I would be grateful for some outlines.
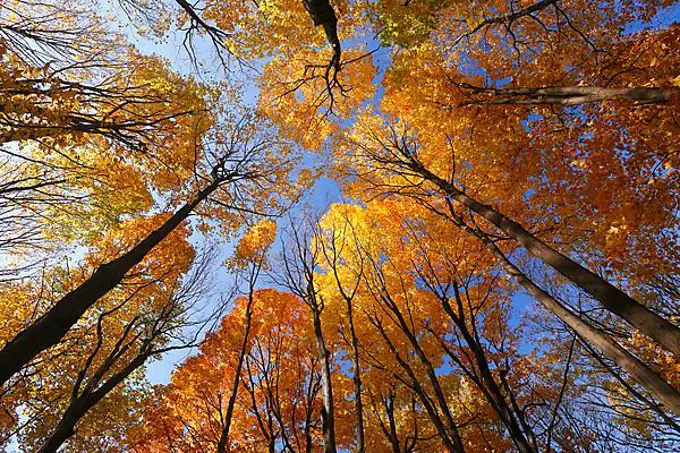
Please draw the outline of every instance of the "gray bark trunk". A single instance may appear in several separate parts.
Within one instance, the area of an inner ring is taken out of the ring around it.
[[[600,302],[606,309],[620,317],[676,355],[680,357],[680,329],[672,323],[651,311],[634,299],[605,280],[546,244],[525,229],[521,225],[488,206],[481,204],[458,189],[452,184],[436,176],[420,164],[414,164],[414,170],[436,185],[448,195],[487,220],[513,239],[520,243],[533,255],[556,270]]]
[[[582,339],[593,344],[630,375],[632,379],[647,390],[676,414],[680,416],[680,394],[658,375],[651,370],[641,361],[607,335],[588,324],[557,300],[540,288],[509,260],[492,241],[480,234],[476,236],[484,241],[486,245],[510,275],[543,305],[577,333]]]
[[[323,440],[324,446],[324,453],[337,453],[337,448],[335,436],[334,417],[334,406],[331,376],[329,351],[326,347],[323,335],[319,309],[313,306],[313,323],[315,339],[318,356],[321,362],[322,369],[321,379],[322,377],[322,407],[321,411]]]

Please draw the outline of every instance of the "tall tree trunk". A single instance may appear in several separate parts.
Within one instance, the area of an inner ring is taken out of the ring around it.
[[[249,293],[246,311],[246,322],[242,341],[239,353],[238,360],[231,393],[228,403],[227,410],[223,426],[218,443],[217,448],[218,453],[223,453],[228,451],[228,438],[240,381],[241,372],[246,354],[250,329],[252,324],[252,308],[254,301],[252,288]]]
[[[490,222],[510,237],[524,246],[531,254],[550,266],[595,298],[608,310],[624,319],[631,325],[659,343],[676,356],[680,356],[680,328],[650,310],[610,283],[546,244],[529,232],[518,223],[506,217],[494,209],[478,202],[458,189],[453,185],[432,173],[419,163],[411,161],[412,168],[426,179],[432,182],[448,195]]]
[[[356,448],[356,453],[365,453],[364,425],[363,412],[362,389],[361,373],[359,357],[359,343],[354,324],[352,303],[351,299],[346,298],[348,321],[351,339],[353,366],[353,379],[355,399],[355,412]]]
[[[322,26],[327,37],[328,42],[331,46],[333,55],[328,68],[333,67],[336,71],[340,71],[341,67],[340,61],[341,55],[341,44],[338,36],[337,27],[338,20],[332,5],[328,0],[303,0],[303,4],[311,18],[315,27]]]
[[[102,266],[89,278],[74,290],[68,293],[34,323],[22,331],[0,351],[0,386],[26,365],[41,352],[57,344],[68,331],[90,307],[120,282],[128,271],[143,260],[146,255],[160,242],[172,232],[180,223],[186,219],[196,206],[208,197],[219,185],[218,181],[213,181],[180,209],[168,220],[125,254]]]
[[[321,313],[315,302],[312,302],[311,306],[313,317],[313,325],[315,340],[318,356],[321,362],[322,406],[321,412],[323,441],[324,445],[324,453],[337,453],[334,418],[334,407],[330,363],[330,354],[325,344],[320,317]]]
[[[444,415],[444,419],[451,438],[455,446],[458,451],[464,451],[462,440],[460,436],[459,431],[447,402],[446,397],[438,379],[434,367],[419,343],[415,335],[411,330],[398,307],[394,301],[389,296],[385,295],[383,299],[398,321],[402,331],[413,347],[420,361],[425,368],[441,411]]]
[[[485,235],[479,233],[475,235],[482,240],[509,274],[546,308],[553,313],[576,333],[582,339],[593,344],[630,375],[632,379],[648,391],[680,417],[680,394],[662,378],[651,370],[640,360],[621,346],[609,336],[585,322],[578,316],[538,286],[513,264],[497,246]]]
[[[666,103],[674,96],[680,95],[680,87],[655,87],[611,88],[591,86],[572,86],[564,87],[552,86],[539,88],[492,88],[470,87],[470,91],[493,95],[494,99],[487,99],[473,100],[462,102],[461,105],[523,104],[550,104],[575,105],[612,100],[624,100],[633,102],[654,103]]]
[[[385,400],[385,406],[388,419],[388,425],[389,427],[388,436],[392,449],[393,453],[401,453],[401,448],[398,435],[397,428],[394,411],[394,401],[391,395]]]
[[[38,451],[38,453],[57,453],[58,449],[75,433],[75,426],[90,409],[100,401],[119,384],[125,380],[132,372],[143,365],[150,355],[145,353],[138,356],[123,369],[109,378],[103,385],[96,390],[92,392],[87,391],[83,394],[72,401],[65,412],[62,416],[59,422],[46,441]]]
[[[535,444],[526,435],[518,419],[521,415],[516,416],[505,398],[492,373],[482,347],[469,330],[464,318],[457,315],[446,298],[440,298],[445,312],[458,328],[473,354],[481,378],[475,377],[477,384],[487,400],[508,430],[513,441],[520,452],[525,453],[533,453],[538,451]],[[453,353],[446,347],[447,354],[453,358]],[[459,309],[462,314],[462,305],[459,300]],[[460,298],[456,289],[456,300]]]
[[[463,453],[465,451],[460,438],[457,434],[457,429],[453,432],[447,427],[441,418],[434,403],[424,390],[420,381],[408,363],[403,358],[385,331],[380,321],[374,318],[371,321],[378,331],[401,368],[407,373],[411,382],[410,389],[414,391],[420,401],[428,414],[430,420],[435,426],[441,440],[449,453]]]
[[[309,419],[312,418],[308,416],[305,421],[305,424],[303,432],[304,432],[305,446],[305,453],[312,453],[313,442],[312,439],[312,435],[310,427],[311,420]]]

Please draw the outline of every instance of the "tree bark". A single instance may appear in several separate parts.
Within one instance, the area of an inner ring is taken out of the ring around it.
[[[472,352],[481,378],[475,377],[476,383],[507,429],[518,450],[523,453],[534,453],[538,451],[534,443],[529,440],[518,419],[522,414],[514,414],[495,380],[490,368],[483,349],[472,333],[470,332],[464,319],[456,314],[447,299],[440,297],[444,311],[459,329],[466,343]],[[446,347],[446,352],[450,357],[455,358],[454,354]],[[456,300],[460,298],[456,289]],[[459,300],[459,311],[462,305]]]
[[[636,357],[607,335],[588,324],[562,304],[538,286],[513,264],[491,240],[482,234],[476,234],[486,245],[509,274],[546,308],[576,332],[579,337],[593,344],[629,374],[633,380],[643,387],[669,408],[680,417],[680,394],[671,386]]]
[[[452,435],[437,411],[436,407],[423,388],[418,378],[408,363],[403,359],[394,345],[387,335],[381,323],[376,319],[372,319],[372,323],[378,331],[401,368],[407,373],[411,382],[409,388],[414,391],[420,401],[428,414],[430,420],[435,426],[440,438],[446,449],[450,453],[464,453],[465,450],[459,437],[456,439],[452,439]]]
[[[363,412],[362,390],[361,373],[359,357],[359,343],[354,324],[352,303],[351,299],[346,298],[348,321],[351,339],[353,366],[353,379],[355,398],[355,427],[357,439],[355,453],[365,453],[364,425]]]
[[[506,217],[494,209],[478,202],[458,189],[453,185],[432,173],[419,163],[413,161],[412,168],[426,179],[434,183],[445,193],[494,225],[510,237],[524,246],[530,254],[540,259],[600,302],[606,309],[624,319],[631,325],[659,343],[676,356],[680,356],[680,328],[648,309],[637,301],[610,283],[546,244],[529,232],[518,223]]]
[[[388,419],[389,429],[389,440],[392,447],[393,453],[401,453],[401,448],[398,435],[397,428],[394,411],[394,399],[390,396],[386,399],[385,406]]]
[[[457,451],[464,451],[463,443],[456,424],[447,402],[446,397],[437,377],[434,367],[419,343],[414,333],[410,329],[397,305],[388,295],[383,295],[383,299],[396,318],[402,331],[413,347],[420,361],[426,369],[427,374],[432,386],[441,411],[444,415],[444,419],[454,445]]]
[[[653,103],[666,103],[674,96],[680,95],[680,87],[645,87],[623,88],[611,88],[591,86],[572,86],[564,87],[552,86],[539,88],[492,88],[470,87],[473,92],[477,91],[481,93],[493,95],[495,99],[472,100],[463,102],[460,105],[527,104],[548,104],[575,105],[612,100],[622,100],[634,102]]]
[[[41,352],[57,344],[68,331],[90,307],[120,282],[128,271],[143,260],[146,255],[160,242],[172,232],[180,223],[186,219],[196,206],[208,197],[219,186],[218,181],[213,181],[182,207],[162,225],[151,233],[133,248],[121,256],[102,266],[90,277],[74,290],[68,293],[43,315],[30,326],[23,330],[0,351],[0,386],[26,365]]]
[[[324,453],[337,453],[337,447],[335,435],[334,412],[334,407],[329,352],[326,346],[323,334],[320,316],[321,314],[315,301],[310,306],[312,310],[313,318],[313,325],[315,340],[318,356],[321,362],[322,405],[321,412],[324,449]]]
[[[332,6],[328,0],[303,0],[303,4],[311,18],[315,27],[322,26],[333,51],[333,55],[330,64],[336,71],[340,71],[341,46],[337,31],[337,27],[338,19]]]

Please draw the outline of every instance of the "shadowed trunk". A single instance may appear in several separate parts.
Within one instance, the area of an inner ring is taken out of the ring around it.
[[[556,270],[601,303],[606,309],[624,319],[631,325],[659,343],[672,353],[680,356],[680,328],[650,310],[599,276],[549,246],[536,237],[519,224],[490,207],[478,202],[458,189],[452,184],[433,174],[419,163],[411,161],[412,169],[436,185],[449,196],[490,222],[510,237],[520,243],[533,255]]]
[[[64,296],[57,303],[30,326],[22,331],[0,351],[0,385],[4,384],[8,379],[20,370],[41,352],[57,344],[68,331],[90,307],[120,282],[128,271],[141,262],[148,253],[186,219],[196,206],[208,197],[219,186],[218,181],[213,181],[165,222],[129,251],[110,262],[101,266],[96,272],[78,287]]]
[[[352,301],[346,298],[348,321],[351,338],[353,367],[353,379],[355,399],[355,426],[357,439],[355,453],[365,453],[364,425],[363,412],[362,390],[361,373],[359,357],[359,343],[354,324]]]
[[[411,382],[409,387],[417,395],[436,429],[442,442],[449,453],[464,453],[464,448],[456,426],[454,425],[453,430],[443,421],[438,412],[435,404],[427,394],[420,381],[411,367],[403,358],[393,343],[387,335],[380,321],[375,318],[369,318],[370,321],[376,328],[385,342],[395,359],[408,376]]]
[[[457,288],[455,288],[455,296],[461,316],[457,315],[446,297],[439,297],[445,312],[458,328],[472,353],[479,372],[481,376],[471,375],[471,378],[480,389],[507,429],[518,450],[523,453],[533,453],[538,451],[533,438],[533,432],[521,423],[523,419],[521,413],[516,413],[508,403],[495,379],[491,370],[484,351],[472,332],[468,329],[468,325],[462,315],[463,311],[463,305]],[[443,340],[439,339],[446,352],[453,360],[458,361],[457,357],[445,344]],[[435,335],[434,331],[427,329]]]
[[[444,420],[449,431],[455,447],[459,451],[464,451],[462,441],[456,424],[453,415],[450,410],[443,390],[437,377],[436,370],[418,341],[415,334],[409,327],[404,317],[395,302],[387,295],[383,295],[383,300],[395,316],[403,333],[407,337],[420,361],[425,368],[441,410],[444,415]]]
[[[333,67],[336,71],[340,71],[341,46],[337,31],[337,25],[338,21],[334,9],[328,0],[303,0],[304,6],[311,18],[315,27],[322,26],[327,37],[328,42],[331,46],[333,53],[330,63],[330,67]]]
[[[607,335],[583,321],[582,319],[538,286],[513,264],[491,240],[480,232],[476,234],[499,261],[508,273],[546,308],[576,332],[576,334],[584,340],[593,344],[630,375],[638,384],[642,386],[676,414],[680,416],[680,394],[671,386],[636,357]]]
[[[252,288],[251,289],[246,309],[246,321],[243,338],[239,352],[238,360],[231,393],[228,404],[223,427],[220,436],[217,447],[217,453],[223,453],[228,451],[228,438],[236,400],[239,386],[241,373],[247,350],[249,335],[252,323],[252,308],[254,301]]]
[[[337,448],[335,436],[334,411],[333,393],[332,388],[329,351],[326,347],[321,325],[320,312],[318,307],[309,305],[312,309],[314,334],[318,356],[321,363],[322,406],[321,410],[323,443],[324,445],[323,449],[324,453],[337,453]]]
[[[86,392],[79,397],[72,401],[54,430],[52,432],[47,440],[38,451],[38,453],[57,453],[58,449],[72,436],[75,434],[75,427],[82,417],[86,415],[88,411],[100,401],[119,384],[125,380],[132,372],[143,365],[148,358],[150,354],[142,354],[137,357],[124,368],[120,371],[112,376],[99,388],[93,392]]]

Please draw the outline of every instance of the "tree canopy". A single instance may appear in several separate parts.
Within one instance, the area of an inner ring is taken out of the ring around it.
[[[567,452],[678,451],[680,439],[680,3],[673,0],[367,0],[41,0],[0,1],[0,450],[8,452],[267,453]]]

